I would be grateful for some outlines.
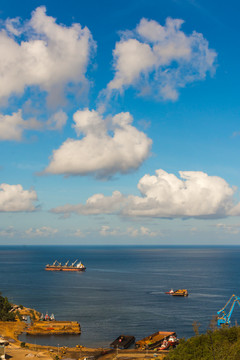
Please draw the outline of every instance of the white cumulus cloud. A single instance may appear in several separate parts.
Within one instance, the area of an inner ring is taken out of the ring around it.
[[[128,203],[123,212],[128,215],[135,216],[170,217],[223,217],[228,215],[233,206],[233,197],[235,190],[222,178],[215,176],[210,176],[205,173],[196,171],[179,171],[180,178],[163,170],[157,170],[155,176],[146,175],[139,180],[138,188],[143,196],[128,196]]]
[[[77,111],[73,117],[75,122],[74,127],[78,136],[82,135],[82,139],[68,139],[63,143],[59,149],[53,151],[50,163],[43,173],[71,175],[93,175],[97,177],[108,177],[118,173],[127,173],[138,168],[149,155],[152,142],[147,136],[132,125],[133,117],[128,113],[120,113],[112,117],[105,119],[97,111],[86,109],[81,111]]]
[[[110,93],[115,90],[121,92],[130,86],[134,86],[139,91],[140,95],[153,95],[159,99],[165,99],[176,100],[179,96],[178,91],[187,84],[195,81],[205,79],[207,72],[213,73],[215,69],[214,62],[216,58],[216,52],[208,47],[208,41],[204,38],[202,34],[195,32],[189,35],[185,34],[181,29],[184,20],[168,18],[164,26],[153,20],[148,20],[143,18],[134,31],[129,31],[123,32],[121,40],[117,42],[113,53],[115,74],[113,80],[108,83],[108,90]]]
[[[102,194],[95,194],[87,200],[86,204],[66,205],[52,209],[52,212],[67,214],[76,213],[84,215],[95,214],[114,214],[131,217],[175,218],[221,218],[234,215],[240,215],[240,204],[235,204],[234,195],[236,188],[229,185],[224,179],[217,176],[210,176],[204,172],[196,171],[179,171],[180,178],[161,169],[156,171],[156,174],[151,176],[147,174],[140,179],[138,186],[141,196],[135,196],[131,195],[125,196],[118,191],[113,192],[112,196],[106,196]],[[133,233],[153,236],[154,234],[149,233],[148,228],[143,227],[139,230],[133,229]]]
[[[42,90],[48,92],[52,98],[56,99],[68,83],[83,84],[86,82],[85,75],[91,52],[95,46],[90,32],[87,27],[82,28],[80,24],[74,24],[70,27],[62,25],[58,25],[53,17],[46,15],[46,8],[42,6],[37,8],[32,14],[32,18],[21,28],[19,19],[8,19],[0,32],[0,98],[7,98],[13,94],[23,94],[26,87],[33,86],[37,86]]]
[[[0,184],[0,212],[25,212],[37,210],[34,204],[37,200],[37,195],[35,191],[33,190],[24,190],[22,186],[20,184],[16,185],[10,185],[5,183],[1,183],[3,184]]]
[[[20,141],[22,138],[24,130],[36,129],[40,129],[42,125],[37,120],[33,118],[28,120],[24,120],[22,117],[22,111],[20,110],[17,112],[13,113],[10,115],[6,115],[0,114],[0,140],[11,140]]]

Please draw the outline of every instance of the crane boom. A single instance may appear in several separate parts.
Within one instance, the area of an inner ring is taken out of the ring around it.
[[[71,266],[74,266],[78,260],[78,258],[76,261],[71,264]]]
[[[222,309],[217,312],[218,316],[217,324],[220,326],[224,324],[229,325],[231,321],[231,316],[235,306],[237,302],[240,308],[240,297],[237,296],[233,294]],[[232,303],[230,307],[230,309],[227,313],[227,309],[226,309],[231,302],[232,300]]]

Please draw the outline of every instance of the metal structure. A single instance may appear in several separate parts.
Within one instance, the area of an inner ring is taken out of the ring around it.
[[[240,308],[240,297],[237,296],[233,294],[222,309],[217,312],[218,316],[217,320],[217,324],[218,326],[225,325],[229,325],[231,321],[231,316],[233,312],[234,308],[237,302]],[[227,309],[228,307],[229,311]],[[229,308],[230,305],[230,310]]]

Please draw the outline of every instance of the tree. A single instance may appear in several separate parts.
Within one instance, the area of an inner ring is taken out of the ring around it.
[[[14,321],[15,319],[15,315],[12,311],[12,306],[8,300],[8,298],[0,295],[0,321]]]

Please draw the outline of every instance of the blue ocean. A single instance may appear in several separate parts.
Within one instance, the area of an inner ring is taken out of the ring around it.
[[[119,334],[134,335],[137,340],[159,330],[175,331],[179,337],[189,337],[194,335],[192,323],[196,320],[200,325],[200,332],[206,331],[213,316],[222,308],[233,293],[240,296],[240,247],[114,247],[104,246],[100,247],[66,246],[30,246],[14,247],[0,246],[0,279],[2,295],[7,296],[11,302],[36,309],[42,313],[54,314],[57,320],[72,320],[77,321],[81,324],[82,334],[78,336],[41,336],[35,337],[22,335],[22,340],[38,344],[74,346],[78,344],[93,347],[107,347]],[[87,268],[86,272],[79,273],[63,272],[49,272],[44,270],[46,264],[51,263],[55,260],[65,263],[68,259],[72,262],[80,259]],[[173,297],[164,293],[172,288],[175,289],[184,288],[188,289],[189,297]],[[240,321],[240,310],[236,306],[231,322]]]

